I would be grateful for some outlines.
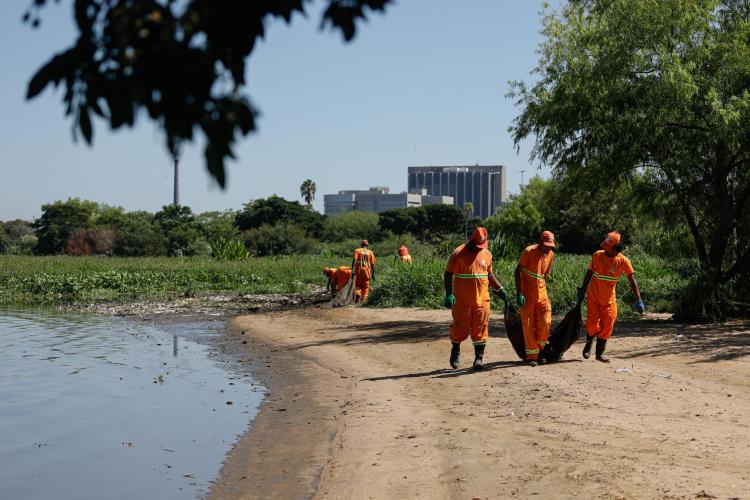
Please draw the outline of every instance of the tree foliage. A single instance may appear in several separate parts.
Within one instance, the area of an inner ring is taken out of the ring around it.
[[[326,219],[321,237],[324,241],[335,242],[356,239],[378,240],[380,235],[379,218],[378,214],[360,211],[352,211],[343,213]]]
[[[34,225],[38,239],[36,252],[40,254],[61,254],[67,246],[69,240],[76,229],[86,229],[92,226],[99,207],[95,202],[71,198],[66,201],[57,201],[53,203],[42,205],[42,216],[35,221]]]
[[[274,226],[282,222],[295,223],[304,229],[308,236],[319,237],[323,229],[324,216],[317,212],[306,208],[296,201],[289,201],[281,197],[274,195],[267,198],[252,201],[245,204],[243,210],[237,213],[234,224],[241,230],[258,228],[264,225]]]
[[[652,188],[668,194],[689,229],[701,268],[698,284],[701,292],[695,302],[685,304],[686,316],[716,318],[723,316],[727,302],[722,290],[726,283],[750,271],[750,238],[739,229],[750,226],[750,85],[750,4],[737,0],[593,0],[572,1],[545,17],[540,62],[536,70],[538,80],[531,86],[516,81],[511,92],[523,110],[511,128],[516,143],[532,134],[536,139],[532,155],[594,191],[606,186],[621,185],[641,169],[650,168]]]
[[[154,215],[154,222],[159,231],[166,237],[168,250],[170,255],[182,255],[189,256],[204,253],[209,250],[202,237],[201,227],[190,207],[172,204],[164,206],[162,210]]]
[[[315,198],[317,188],[315,182],[310,179],[306,179],[300,186],[300,193],[309,209],[312,209],[312,203]]]
[[[459,234],[463,232],[466,219],[466,215],[462,209],[451,205],[436,204],[426,206],[395,209],[380,213],[380,227],[397,235],[406,234],[411,234],[424,241],[436,241],[447,235]]]
[[[204,153],[209,174],[223,187],[225,183],[225,160],[234,157],[233,146],[239,136],[255,131],[258,113],[243,90],[246,84],[246,60],[251,54],[258,40],[265,36],[266,27],[272,19],[282,19],[290,24],[294,14],[306,15],[313,0],[190,0],[182,3],[169,0],[76,0],[72,3],[78,35],[74,44],[55,55],[39,69],[29,82],[26,98],[35,98],[49,85],[64,85],[65,112],[88,144],[93,140],[93,115],[98,116],[114,130],[124,126],[132,127],[141,111],[162,127],[169,151],[175,154],[181,142],[193,140],[196,129],[207,139]],[[357,22],[366,19],[368,10],[383,12],[391,0],[329,0],[320,25],[340,30],[347,42],[354,37]],[[52,0],[32,0],[24,19],[35,27],[40,23],[40,10]]]

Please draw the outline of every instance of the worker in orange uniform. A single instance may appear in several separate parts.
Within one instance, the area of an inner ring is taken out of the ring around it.
[[[352,278],[352,271],[351,267],[347,266],[340,266],[336,271],[336,279],[337,293],[344,289]]]
[[[341,266],[336,268],[323,267],[323,272],[328,278],[327,289],[330,290],[332,297],[335,297],[337,293],[343,289],[351,278],[352,274],[351,268],[347,266]]]
[[[405,245],[401,245],[398,250],[398,258],[401,263],[405,263],[410,264],[412,263],[412,258],[407,247]]]
[[[335,268],[323,267],[323,273],[328,279],[327,286],[326,284],[326,289],[330,291],[332,297],[335,297],[337,290],[337,269]]]
[[[506,299],[505,290],[492,272],[492,255],[488,248],[488,234],[485,228],[479,226],[473,233],[470,240],[455,249],[449,257],[444,275],[445,296],[445,306],[451,308],[453,320],[450,329],[450,338],[452,346],[449,362],[452,368],[457,368],[460,354],[460,345],[470,334],[474,346],[475,358],[472,369],[479,370],[484,369],[483,356],[488,336],[490,309],[489,287],[496,289],[501,298]]]
[[[596,359],[607,364],[610,360],[604,356],[607,341],[612,333],[617,314],[616,284],[622,274],[626,275],[631,289],[636,299],[635,307],[638,313],[642,314],[645,310],[645,305],[641,298],[639,287],[634,277],[634,270],[630,261],[626,256],[622,254],[621,236],[619,232],[614,231],[609,233],[600,245],[602,249],[595,252],[584,278],[583,286],[578,290],[578,299],[582,300],[588,287],[587,302],[587,314],[585,326],[587,337],[583,352],[583,358],[589,359],[593,340],[596,336]]]
[[[526,362],[532,367],[547,361],[539,356],[548,340],[551,323],[551,305],[547,294],[546,283],[554,258],[555,239],[553,233],[545,230],[540,235],[539,242],[525,248],[521,255],[514,273],[517,293],[517,304],[520,310],[525,346]]]
[[[374,253],[368,248],[369,244],[367,240],[362,240],[361,244],[361,248],[356,249],[353,256],[352,267],[354,269],[355,283],[355,302],[365,302],[369,294],[370,282],[375,280],[375,271],[376,259]]]

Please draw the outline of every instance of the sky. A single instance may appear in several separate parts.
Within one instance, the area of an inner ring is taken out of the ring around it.
[[[308,177],[318,185],[314,207],[322,212],[324,193],[388,185],[393,193],[406,190],[408,165],[507,165],[509,194],[518,191],[523,173],[525,183],[534,173],[547,177],[548,169],[529,164],[531,141],[523,142],[518,153],[507,130],[519,110],[506,95],[511,80],[534,81],[531,72],[538,60],[541,0],[398,0],[384,15],[372,14],[352,43],[344,43],[339,33],[319,30],[322,1],[313,4],[308,17],[295,16],[290,26],[281,20],[267,23],[267,35],[249,57],[246,92],[260,112],[257,132],[241,139],[236,148],[237,160],[227,164],[228,186],[222,191],[205,171],[201,139],[182,149],[180,168],[180,202],[198,212],[242,208],[243,203],[274,194],[300,202],[299,185]],[[172,163],[159,128],[142,115],[134,128],[111,131],[103,121],[94,121],[94,147],[73,140],[70,121],[64,115],[61,89],[49,88],[33,101],[25,101],[26,85],[35,71],[55,53],[71,45],[75,37],[71,0],[50,4],[43,12],[41,28],[34,30],[20,20],[31,0],[1,0],[0,5],[0,103],[0,220],[39,218],[42,204],[75,196],[132,210],[156,211],[172,201]]]

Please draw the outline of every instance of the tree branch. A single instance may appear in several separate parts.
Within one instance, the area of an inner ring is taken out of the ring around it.
[[[708,132],[711,130],[708,128],[696,125],[689,125],[672,122],[667,122],[661,125],[664,127],[668,127],[684,129],[691,130],[695,130],[704,132]]]
[[[694,240],[699,259],[703,264],[710,265],[704,241],[701,235],[687,201],[688,198],[681,193],[681,190],[672,173],[665,168],[660,166],[661,171],[662,170],[672,186],[676,194],[685,218]]]

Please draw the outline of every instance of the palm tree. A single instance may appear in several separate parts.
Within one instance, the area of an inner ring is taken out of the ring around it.
[[[300,189],[300,193],[309,208],[312,208],[312,202],[315,198],[316,188],[315,182],[310,179],[307,179],[301,184]]]
[[[474,212],[474,207],[472,202],[465,202],[464,204],[465,222],[465,232],[467,239],[469,235],[468,232],[468,225],[469,219],[473,216]]]

